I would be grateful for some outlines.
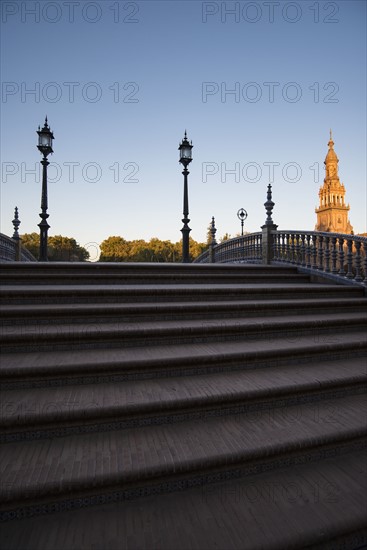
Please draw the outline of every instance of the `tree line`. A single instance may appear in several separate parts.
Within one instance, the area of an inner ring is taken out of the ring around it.
[[[101,253],[100,256],[100,261],[125,262],[182,262],[182,242],[177,242],[173,243],[169,240],[161,240],[157,238],[153,238],[147,241],[141,239],[129,241],[119,236],[111,236],[102,242],[100,246]],[[207,247],[207,243],[199,243],[190,237],[189,246],[190,259],[193,260],[203,252]]]
[[[48,237],[48,257],[49,261],[85,261],[89,259],[89,252],[83,247],[78,244],[75,239],[59,235]],[[21,243],[28,251],[32,253],[37,260],[39,256],[40,236],[38,233],[34,232],[21,235]]]
[[[110,236],[100,244],[100,262],[182,262],[182,241],[173,243],[169,240],[161,240],[157,238],[153,238],[148,241],[142,239],[134,240],[127,240],[120,236]],[[89,258],[89,253],[84,247],[79,245],[74,238],[57,235],[48,237],[48,257],[49,261],[87,261]],[[22,245],[32,253],[37,259],[39,255],[39,247],[40,239],[39,234],[35,232],[21,235]],[[208,248],[208,242],[202,243],[196,241],[190,237],[189,244],[189,250],[191,262]]]

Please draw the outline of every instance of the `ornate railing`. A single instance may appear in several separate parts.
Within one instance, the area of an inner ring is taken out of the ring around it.
[[[215,239],[216,230],[214,216],[210,227],[211,243],[208,249],[195,260],[196,263],[232,262],[241,263],[252,262],[268,264],[283,263],[297,266],[299,270],[311,272],[312,274],[335,280],[347,284],[355,284],[367,286],[367,237],[325,232],[286,230],[281,231],[277,229],[277,225],[273,222],[272,215],[274,204],[272,200],[272,186],[268,183],[267,200],[264,204],[267,216],[261,232],[249,234],[224,241],[218,245]]]
[[[265,247],[264,233],[253,233],[227,240],[217,245],[212,246],[195,260],[195,263],[251,263],[255,262],[292,264],[303,270],[328,278],[346,282],[352,282],[367,285],[367,238],[358,236],[342,234],[288,230],[271,230],[267,242],[267,251]],[[269,247],[271,252],[269,259],[268,251]]]
[[[295,231],[272,231],[273,243],[273,256],[272,261],[296,265],[307,270],[335,278],[341,278],[367,285],[367,238],[358,236],[334,233]]]
[[[194,263],[207,263],[216,262],[221,263],[232,262],[260,262],[262,259],[262,233],[258,232],[226,240],[221,243],[211,247],[194,260]]]
[[[22,247],[20,241],[9,237],[1,233],[0,234],[0,262],[12,262],[17,260],[27,262],[33,262],[37,261],[34,257],[29,251]]]

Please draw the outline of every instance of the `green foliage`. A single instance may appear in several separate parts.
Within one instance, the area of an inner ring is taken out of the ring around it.
[[[208,248],[208,244],[206,243],[200,243],[190,238],[189,243],[189,247],[190,259],[193,260],[201,254]],[[182,247],[182,243],[179,243],[181,248]]]
[[[123,237],[115,236],[111,236],[104,240],[100,246],[101,253],[99,261],[104,262],[182,262],[182,241],[174,243],[168,240],[163,241],[157,238],[152,238],[149,242],[142,240],[127,241]],[[190,256],[192,260],[202,253],[207,247],[207,243],[199,243],[190,238],[189,245]]]
[[[85,261],[89,258],[89,254],[87,250],[79,245],[74,238],[65,237],[60,235],[52,236],[48,239],[49,246],[49,261]]]
[[[34,232],[33,233],[25,234],[20,236],[22,240],[21,244],[36,258],[40,257],[39,256],[39,249],[40,237],[38,233]]]
[[[230,234],[226,233],[219,239],[219,241],[220,243],[230,239],[232,238]]]
[[[206,242],[207,248],[211,243],[212,236],[211,233],[211,224],[209,224],[207,228],[206,238]]]
[[[124,239],[124,238],[116,236],[112,236],[105,240],[101,243],[100,248],[101,252],[99,261],[105,261],[118,262],[129,261],[130,251],[131,247],[129,242]]]
[[[89,259],[89,254],[87,250],[79,245],[74,238],[65,237],[60,235],[48,237],[48,257],[49,261],[85,261]],[[29,234],[25,234],[21,236],[23,246],[27,249],[37,258],[39,257],[39,246],[40,238],[38,233],[33,232]]]

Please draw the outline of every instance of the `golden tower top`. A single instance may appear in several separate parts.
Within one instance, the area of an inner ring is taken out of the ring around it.
[[[328,144],[329,149],[325,158],[325,174],[324,183],[319,192],[319,196],[320,202],[319,206],[316,210],[317,218],[317,223],[315,229],[318,231],[328,231],[349,234],[354,231],[348,219],[348,212],[350,208],[345,202],[345,187],[340,181],[338,174],[338,164],[339,160],[334,150],[334,142],[332,136],[332,131],[330,128],[330,138]]]
[[[325,159],[324,163],[326,166],[326,174],[328,177],[328,172],[333,172],[337,175],[338,168],[336,164],[340,161],[339,160],[334,150],[334,142],[332,138],[332,131],[330,128],[330,138],[328,144],[329,149]],[[334,168],[335,170],[332,169]]]

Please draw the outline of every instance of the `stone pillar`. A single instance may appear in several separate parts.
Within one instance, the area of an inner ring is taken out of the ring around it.
[[[270,264],[273,258],[274,254],[274,241],[273,236],[271,232],[276,230],[278,226],[275,224],[266,224],[261,227],[262,229],[262,260],[264,264]]]
[[[217,244],[215,237],[216,231],[217,231],[215,227],[215,219],[216,218],[212,217],[211,227],[210,228],[211,240],[209,248],[209,262],[211,263],[215,263],[215,247]]]
[[[19,208],[15,207],[14,218],[12,222],[12,223],[14,227],[14,232],[12,237],[15,242],[15,261],[21,261],[21,239],[19,235],[18,229],[21,222],[19,219],[19,214],[18,209]]]
[[[272,191],[271,184],[269,184],[267,194],[267,200],[264,204],[267,213],[267,217],[265,223],[262,227],[262,260],[264,264],[270,264],[273,258],[274,254],[274,247],[273,237],[271,232],[276,230],[278,226],[273,222],[272,217],[272,211],[274,206],[274,202],[272,200]]]

